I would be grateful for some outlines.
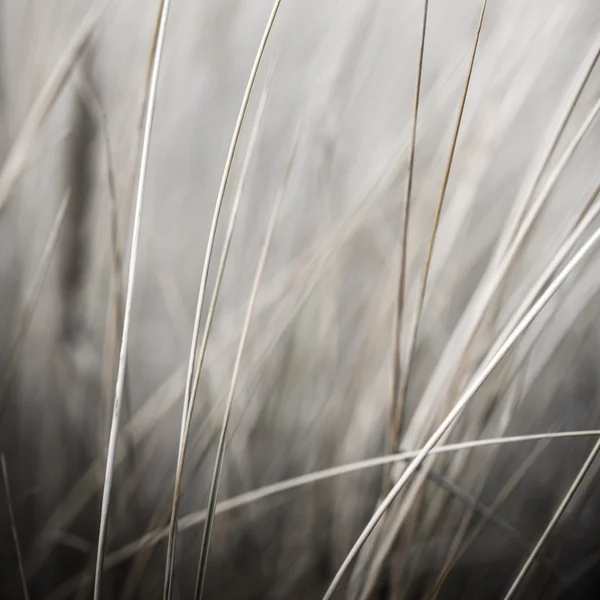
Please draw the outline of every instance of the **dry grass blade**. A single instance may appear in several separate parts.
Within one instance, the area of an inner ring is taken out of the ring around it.
[[[525,298],[509,320],[487,354],[488,358],[494,355],[510,333],[516,326],[527,310],[539,296],[543,289],[560,265],[580,240],[589,226],[600,213],[600,204],[597,200],[600,190],[600,182],[590,196],[584,214],[569,235],[564,241],[542,273],[533,285]]]
[[[448,386],[447,381],[457,369],[457,358],[461,362],[481,325],[487,310],[518,255],[519,250],[549,197],[561,174],[564,170],[598,114],[599,107],[597,103],[592,110],[561,157],[550,175],[543,189],[525,214],[536,189],[534,184],[523,186],[524,193],[519,193],[514,220],[505,230],[497,246],[494,258],[490,263],[479,287],[464,312],[447,345],[438,367],[432,376],[421,403],[421,407],[413,420],[414,427],[418,430],[425,427],[425,421],[430,415],[428,408],[433,398],[445,392]],[[540,167],[534,173],[533,182],[539,181],[555,147],[596,62],[600,49],[596,46],[581,71],[576,77],[573,91],[570,95],[556,131],[550,142],[550,148],[544,152]]]
[[[107,354],[106,393],[107,406],[111,406],[112,388],[116,379],[118,349],[117,345],[122,335],[122,328],[124,321],[124,315],[125,295],[123,285],[123,245],[120,237],[119,214],[117,198],[117,191],[112,149],[108,125],[108,118],[95,88],[85,76],[79,82],[80,92],[99,121],[106,169],[108,187],[110,234],[110,253],[112,297],[112,307],[109,307],[108,317],[112,311],[112,333]],[[124,403],[127,416],[131,416],[131,389],[128,373],[126,369],[124,385]],[[130,435],[126,435],[127,455],[131,472],[135,472],[135,456],[134,447]],[[108,428],[108,421],[104,427]]]
[[[406,519],[413,507],[424,482],[429,471],[430,466],[425,466],[422,472],[407,493],[398,509],[393,515],[392,523],[386,530],[384,539],[377,543],[377,550],[375,556],[371,562],[368,575],[366,579],[363,592],[361,596],[361,600],[369,598],[376,583],[379,575],[389,554],[392,550]],[[523,536],[517,533],[512,539],[527,551],[534,545]],[[487,518],[494,518],[493,508],[482,514]],[[451,470],[446,474],[452,477],[459,476]],[[461,537],[458,531],[454,533],[456,541]],[[550,564],[550,571],[554,574],[557,570]],[[455,461],[459,461],[459,457],[455,457]],[[469,515],[465,515],[466,520]]]
[[[457,119],[445,170],[439,199],[436,207],[430,240],[428,245],[426,257],[421,276],[414,318],[410,335],[406,364],[403,371],[400,386],[400,398],[405,395],[409,384],[410,374],[424,301],[431,262],[442,209],[453,162],[456,147],[469,88],[487,4],[487,0],[483,0],[482,4],[476,34],[459,109]]]
[[[524,316],[495,354],[473,378],[453,408],[440,425],[431,436],[418,455],[408,466],[384,500],[375,512],[341,566],[324,596],[324,600],[329,600],[347,569],[383,515],[400,492],[414,472],[419,468],[432,449],[452,426],[478,390],[490,374],[531,324],[537,315],[576,268],[591,251],[600,240],[600,227],[593,234],[565,266]]]
[[[177,521],[185,453],[186,452],[196,396],[212,323],[233,234],[243,190],[256,143],[266,105],[268,90],[273,71],[271,67],[258,108],[242,169],[238,186],[231,211],[230,218],[221,255],[202,340],[200,346],[196,368],[191,389],[185,387],[189,394],[185,396],[183,419],[175,478],[175,485],[170,520],[170,529],[167,547],[167,554],[165,570],[165,581],[163,595],[165,599],[170,598],[172,593],[173,563],[176,540],[176,525]],[[189,368],[194,367],[191,362]]]
[[[30,147],[37,131],[61,90],[65,84],[105,8],[109,5],[111,0],[102,0],[95,3],[85,16],[66,49],[36,99],[0,172],[0,214],[10,194],[26,163]]]
[[[545,186],[531,207],[517,231],[513,240],[507,251],[506,257],[502,264],[498,269],[499,273],[497,277],[499,280],[503,278],[509,265],[513,262],[521,245],[534,224],[536,219],[557,183],[560,176],[572,158],[575,151],[589,131],[592,125],[600,113],[600,99],[595,104],[561,158],[559,162],[551,174]]]
[[[595,215],[591,211],[585,216],[589,217],[589,220],[584,219],[579,223],[580,227],[573,231],[570,239],[564,245],[535,285],[530,299],[523,302],[515,314],[522,315],[535,299],[541,290],[564,257],[584,231]],[[508,335],[514,332],[509,323],[503,330],[498,337],[498,343],[494,344],[491,350],[486,357],[482,364],[487,364],[487,361],[494,359],[495,355]],[[384,549],[379,551],[379,563],[389,550],[393,541],[402,522],[402,518],[396,520],[391,532],[387,537],[383,545]],[[592,195],[590,202],[597,196],[598,189]],[[416,482],[413,488],[419,488],[419,482]],[[519,326],[519,319],[513,326]],[[405,501],[405,505],[410,505],[410,502]],[[571,245],[567,244],[571,241]],[[473,382],[472,378],[469,382]]]
[[[356,208],[337,225],[321,240],[303,256],[295,260],[278,275],[276,284],[265,283],[260,302],[268,307],[277,302],[277,314],[286,322],[280,326],[279,331],[288,326],[304,301],[319,280],[319,276],[331,263],[339,251],[358,230],[379,214],[382,198],[400,172],[400,167],[408,150],[408,144],[400,143],[388,161],[359,189],[355,203]],[[291,308],[283,310],[281,306],[281,294],[284,287],[292,284],[300,297]],[[447,92],[437,85],[424,100],[424,104],[435,105],[446,97]],[[401,139],[410,135],[409,130],[400,135]],[[258,354],[264,355],[262,351]]]
[[[165,578],[163,594],[164,600],[169,600],[172,593],[173,561],[175,549],[176,528],[175,527],[181,475],[186,448],[187,437],[186,430],[189,431],[193,410],[193,404],[198,383],[193,382],[200,325],[205,296],[210,264],[218,222],[235,152],[252,90],[268,39],[280,5],[282,0],[275,0],[268,20],[251,70],[234,129],[214,209],[207,245],[197,300],[185,388],[182,415],[182,421],[178,457],[178,462],[171,519],[173,530],[168,543],[165,567]],[[197,371],[197,380],[199,381],[201,367],[200,362]],[[209,332],[209,323],[206,327],[206,339]]]
[[[206,572],[211,533],[214,519],[220,479],[224,457],[227,430],[241,363],[253,310],[276,223],[280,207],[283,201],[294,160],[298,140],[296,136],[287,165],[283,183],[273,207],[255,276],[233,370],[230,387],[217,449],[217,456],[210,487],[207,514],[202,539],[196,586],[194,596],[195,600],[201,600]]]
[[[441,216],[459,134],[461,129],[462,121],[476,56],[487,5],[487,0],[483,0],[481,8],[474,41],[472,47],[465,83],[463,88],[454,130],[452,135],[450,149],[447,159],[438,201],[435,208],[434,218],[424,264],[421,273],[413,319],[407,350],[407,357],[402,371],[399,385],[397,406],[395,411],[391,418],[392,424],[392,441],[397,443],[401,424],[401,412],[408,389],[413,359],[417,341],[429,275],[430,268]],[[334,593],[337,583],[326,592],[326,596]],[[362,597],[367,597],[370,592],[368,583]],[[390,534],[387,546],[391,547],[393,540]],[[399,527],[404,518],[400,515],[397,521]],[[380,561],[385,557],[380,552]],[[424,474],[419,481],[425,481]],[[394,340],[394,344],[399,344],[399,340]],[[407,511],[406,505],[401,515]],[[375,564],[374,568],[378,571],[379,567]],[[419,58],[421,67],[422,54]],[[395,395],[395,386],[392,391]]]
[[[363,470],[376,468],[410,460],[418,456],[420,450],[412,450],[389,455],[380,456],[308,473],[259,488],[219,502],[214,514],[222,514],[261,500],[306,486]],[[437,446],[429,454],[436,455],[488,447],[562,439],[595,437],[600,435],[600,430],[583,430],[521,435],[467,441]],[[105,569],[117,566],[146,548],[157,544],[167,538],[170,528],[166,527],[149,532],[140,538],[108,555],[105,562]],[[205,521],[207,511],[205,509],[180,518],[178,522],[178,529],[182,531],[197,526]],[[78,585],[82,578],[78,576],[46,598],[46,600],[59,600],[68,596],[75,581]]]
[[[498,261],[505,253],[510,243],[514,241],[515,234],[529,204],[542,179],[543,174],[547,168],[584,89],[600,56],[600,35],[595,41],[588,56],[583,60],[581,71],[575,76],[575,83],[572,93],[568,96],[564,110],[559,119],[556,128],[552,133],[547,144],[541,144],[545,149],[538,167],[532,171],[532,176],[525,180],[517,201],[515,205],[515,213],[496,248],[494,262]]]
[[[108,517],[122,401],[125,379],[129,330],[137,253],[139,241],[145,182],[149,152],[162,51],[171,0],[162,0],[160,7],[154,52],[152,59],[152,72],[147,93],[147,102],[136,199],[126,297],[114,403],[107,454],[98,539],[94,589],[94,600],[100,600],[100,588],[108,524]]]
[[[600,469],[587,455],[600,439],[595,360],[600,352],[596,304],[600,294],[600,180],[594,172],[594,136],[600,123],[597,93],[600,41],[590,0],[575,5],[469,0],[455,10],[423,0],[403,8],[394,3],[337,7],[267,1],[263,13],[217,0],[190,6],[158,0],[150,13],[106,0],[73,0],[63,11],[26,1],[0,18],[7,34],[0,60],[8,87],[0,117],[0,142],[8,140],[0,167],[0,212],[7,252],[0,262],[0,385],[0,413],[11,488],[26,583],[39,599],[224,597],[333,598],[486,596],[498,598],[568,590],[575,563],[593,553],[593,498]],[[50,257],[35,310],[27,297],[66,188],[68,237],[57,241],[62,263]],[[3,522],[8,570],[3,594],[23,598],[7,510]],[[70,41],[89,8],[103,10],[75,50]],[[71,129],[67,144],[37,165],[35,154]],[[35,100],[53,77],[58,81],[42,111]],[[574,586],[574,595],[594,584],[592,572]],[[169,202],[150,202],[167,189]],[[30,111],[42,114],[32,127]]]
[[[503,600],[510,600],[514,595],[518,587],[526,575],[530,567],[536,559],[556,524],[566,509],[595,459],[600,451],[600,439],[598,439],[595,444],[551,519],[538,541],[515,578]]]
[[[518,255],[518,251],[555,186],[560,176],[573,156],[575,151],[586,135],[600,112],[600,99],[592,109],[567,148],[564,152],[540,194],[532,205],[515,233],[514,238],[504,253],[496,271],[487,298],[491,297],[506,275],[510,266]],[[551,148],[555,147],[578,98],[579,98],[600,53],[600,47],[592,56],[589,64],[584,72],[562,121]],[[552,264],[558,265],[557,260],[562,260],[567,253],[561,249],[553,259]],[[533,187],[525,200],[526,205],[534,191]],[[549,161],[551,154],[547,154],[545,164]],[[598,193],[598,189],[592,194],[592,198]],[[573,238],[567,245],[575,243]],[[584,231],[580,229],[579,235]],[[538,179],[542,174],[538,173]],[[498,247],[502,250],[502,244]],[[563,258],[558,259],[560,254]]]
[[[238,115],[227,157],[214,209],[201,278],[196,308],[186,383],[182,420],[182,431],[191,400],[191,387],[199,335],[201,315],[205,296],[208,277],[208,273],[218,222],[235,152],[251,93],[270,32],[282,0],[276,0],[274,4],[261,40],[249,78]]]
[[[10,350],[6,366],[4,370],[0,387],[0,418],[4,410],[6,398],[17,364],[18,353],[34,313],[41,288],[59,239],[61,230],[64,223],[71,193],[67,192],[62,201],[52,227],[39,264],[34,277],[31,289],[25,301],[22,315],[18,325],[16,337]]]
[[[8,471],[4,454],[0,455],[0,460],[5,491],[7,507],[11,527],[11,531],[14,543],[22,589],[25,600],[29,600],[30,596],[25,575],[19,538],[13,508],[8,475]]]
[[[415,152],[422,72],[428,10],[428,0],[424,0],[422,25],[418,61],[414,101],[412,130],[411,135],[405,196],[402,214],[402,224],[398,283],[396,299],[396,309],[394,315],[392,355],[392,376],[390,410],[390,420],[392,429],[390,435],[392,453],[398,447],[400,430],[402,421],[404,396],[399,390],[400,372],[400,342],[405,291],[405,280],[409,217],[414,167]]]

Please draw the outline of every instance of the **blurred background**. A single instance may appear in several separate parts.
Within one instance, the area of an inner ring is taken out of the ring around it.
[[[219,498],[224,500],[286,479],[351,462],[423,446],[494,348],[548,265],[577,231],[561,265],[594,233],[598,175],[599,8],[593,0],[488,0],[459,127],[458,117],[482,9],[481,0],[428,2],[406,253],[403,226],[424,0],[282,0],[259,67],[224,194],[199,332],[204,330],[231,213],[239,205],[200,377],[184,470],[180,516],[185,517],[175,554],[175,597],[192,597],[206,503],[220,431],[248,308],[252,309],[232,404]],[[0,439],[14,515],[0,503],[0,597],[22,598],[25,583],[31,598],[91,598],[107,447],[115,392],[145,109],[159,1],[0,0]],[[105,598],[161,598],[187,367],[197,299],[213,212],[238,113],[272,3],[265,0],[173,0],[167,26],[147,172],[102,593]],[[350,598],[503,598],[597,440],[587,437],[476,448],[431,458],[388,513],[337,591]],[[205,598],[320,598],[382,497],[403,470],[379,466],[239,505],[215,518]],[[490,376],[445,442],[594,428],[598,421],[597,255],[591,253]],[[596,589],[599,558],[594,466],[521,588],[523,598],[580,598]],[[276,219],[255,301],[250,300],[271,217]],[[395,368],[406,388],[400,422],[390,390]],[[400,263],[405,265],[400,328],[394,329]],[[422,299],[423,266],[432,254]],[[17,529],[22,560],[16,551],[13,526]]]

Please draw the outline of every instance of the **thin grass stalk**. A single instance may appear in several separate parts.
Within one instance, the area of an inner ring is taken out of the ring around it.
[[[239,207],[247,176],[263,117],[267,99],[267,94],[273,70],[271,69],[260,101],[241,172],[240,179],[232,207],[228,226],[218,268],[217,275],[207,317],[189,398],[189,405],[184,415],[183,428],[181,432],[179,451],[175,477],[175,484],[170,519],[170,531],[167,546],[167,556],[165,568],[165,586],[163,592],[163,598],[169,598],[172,592],[172,586],[175,546],[176,548],[176,528],[181,489],[185,453],[187,448],[195,402],[200,380],[200,375],[204,360],[223,276],[233,235]]]
[[[94,585],[94,600],[100,600],[101,582],[108,525],[108,518],[116,451],[125,378],[130,323],[142,214],[144,203],[144,191],[158,84],[158,79],[171,0],[161,0],[156,37],[156,43],[153,48],[152,71],[147,92],[147,101],[135,207],[127,288],[115,394],[107,455],[98,538]]]

